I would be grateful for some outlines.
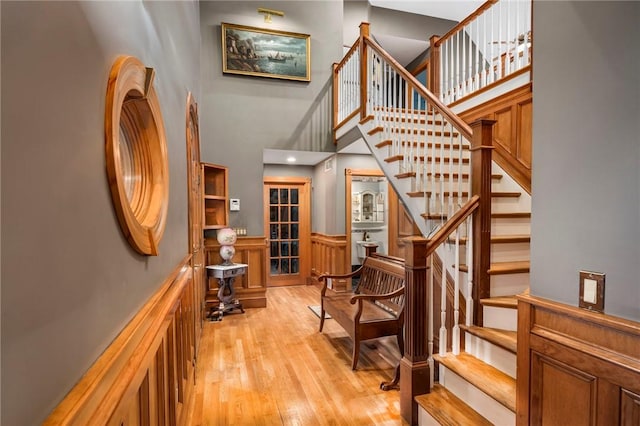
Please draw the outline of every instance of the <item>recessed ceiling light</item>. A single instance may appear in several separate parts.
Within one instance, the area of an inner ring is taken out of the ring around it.
[[[287,157],[287,162],[291,163],[296,162],[296,158],[292,156],[288,156],[290,157]]]

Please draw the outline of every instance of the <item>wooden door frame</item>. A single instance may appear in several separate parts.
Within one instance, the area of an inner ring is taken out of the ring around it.
[[[352,240],[351,236],[352,228],[352,176],[386,177],[382,170],[372,169],[357,169],[345,168],[345,228],[346,236],[345,259],[345,263],[346,264],[350,273],[352,266]]]
[[[270,203],[266,189],[266,185],[298,185],[302,186],[305,199],[299,199],[299,205],[300,207],[299,216],[301,219],[304,215],[306,222],[305,226],[299,229],[300,251],[299,250],[300,266],[300,276],[303,280],[302,284],[310,283],[311,271],[311,178],[307,177],[281,177],[265,176],[263,179],[263,225],[264,233],[267,243],[270,244],[269,223],[269,213],[268,208]],[[266,275],[267,287],[271,286],[271,279],[270,256],[266,255]],[[271,247],[267,247],[268,254]]]
[[[200,334],[203,326],[204,316],[204,301],[205,291],[204,287],[206,282],[204,263],[203,218],[200,161],[200,140],[198,106],[193,95],[190,91],[187,96],[186,109],[186,153],[187,165],[188,215],[188,248],[190,256],[190,263],[193,273],[194,290],[193,295],[194,310],[193,314],[194,326],[194,348],[196,355],[199,348]],[[193,133],[190,129],[193,124]]]

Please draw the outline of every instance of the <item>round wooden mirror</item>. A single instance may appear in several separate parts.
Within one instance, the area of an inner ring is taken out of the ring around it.
[[[135,250],[144,255],[158,255],[157,248],[165,228],[168,203],[168,163],[165,132],[158,100],[153,84],[154,70],[146,67],[137,59],[130,56],[120,56],[111,68],[107,90],[105,114],[106,159],[110,190],[120,225],[125,236]]]

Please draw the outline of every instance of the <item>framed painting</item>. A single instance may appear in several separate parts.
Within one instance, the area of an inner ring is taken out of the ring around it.
[[[221,30],[223,73],[303,81],[310,82],[310,35],[304,34],[222,23]]]

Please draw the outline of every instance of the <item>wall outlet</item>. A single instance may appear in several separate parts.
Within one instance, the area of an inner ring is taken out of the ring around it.
[[[604,311],[604,294],[605,274],[603,273],[587,271],[580,271],[579,303],[579,307],[593,311],[603,313]]]

